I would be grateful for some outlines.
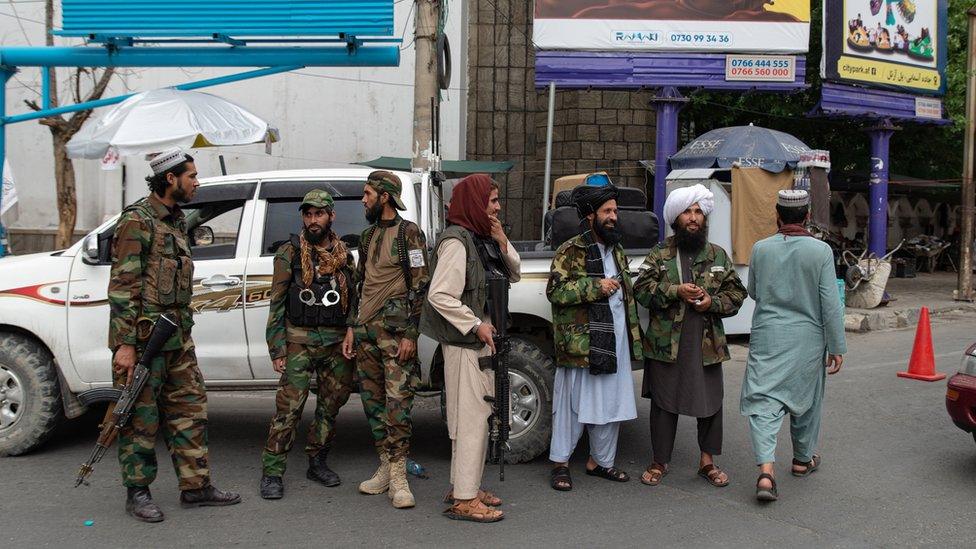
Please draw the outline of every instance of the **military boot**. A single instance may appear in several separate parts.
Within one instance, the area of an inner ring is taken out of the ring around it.
[[[372,477],[359,485],[359,491],[364,494],[374,495],[383,493],[388,490],[390,482],[390,463],[386,454],[380,454],[380,465]]]
[[[394,507],[400,509],[415,507],[415,500],[413,495],[410,490],[407,479],[406,466],[406,457],[401,457],[390,462],[390,472],[389,495]]]
[[[148,487],[127,487],[126,511],[129,515],[133,516],[136,520],[153,523],[164,521],[164,515],[160,508],[153,501],[150,491]]]
[[[320,483],[327,487],[333,487],[338,486],[341,482],[340,476],[330,469],[326,462],[328,452],[329,448],[323,448],[315,456],[309,456],[309,467],[307,473],[307,478]]]
[[[191,490],[185,490],[181,492],[180,497],[181,507],[188,508],[210,506],[225,506],[237,504],[241,502],[241,496],[233,492],[225,492],[218,489],[214,486],[209,484],[203,488]]]
[[[282,499],[284,490],[282,478],[281,476],[271,476],[263,475],[260,482],[260,496],[264,499]]]

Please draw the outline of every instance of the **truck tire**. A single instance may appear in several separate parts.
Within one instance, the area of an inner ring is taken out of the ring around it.
[[[509,369],[512,398],[512,419],[509,443],[511,448],[506,454],[506,463],[521,463],[530,461],[548,451],[551,434],[553,381],[555,370],[555,364],[553,358],[544,354],[537,345],[519,337],[512,337],[511,341]]]
[[[48,439],[63,417],[63,406],[56,367],[52,356],[43,346],[33,340],[18,334],[2,333],[0,337],[0,456],[20,455],[35,449]]]

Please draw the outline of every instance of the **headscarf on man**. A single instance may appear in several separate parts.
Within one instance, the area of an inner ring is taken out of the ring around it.
[[[491,221],[486,211],[492,188],[492,179],[486,174],[473,174],[464,178],[454,187],[447,216],[447,221],[453,224],[461,226],[481,236],[489,236],[491,232]]]
[[[673,191],[668,195],[663,208],[664,221],[669,225],[673,225],[677,218],[690,207],[697,203],[706,217],[714,210],[714,194],[701,184],[697,184],[692,186],[679,188]]]
[[[593,186],[585,185],[576,187],[571,194],[571,200],[576,207],[578,213],[581,219],[595,213],[604,204],[610,200],[616,200],[618,196],[618,190],[616,186],[611,183],[604,186]]]

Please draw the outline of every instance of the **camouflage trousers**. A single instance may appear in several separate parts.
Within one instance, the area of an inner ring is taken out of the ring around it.
[[[287,346],[287,359],[285,370],[280,379],[276,397],[276,412],[271,422],[269,435],[261,457],[264,476],[282,476],[285,471],[287,455],[293,444],[304,406],[307,400],[312,376],[315,375],[317,384],[316,405],[314,419],[308,430],[305,452],[309,455],[315,455],[329,444],[334,436],[335,420],[339,410],[347,401],[354,386],[354,363],[341,355],[341,342],[326,346],[300,344],[289,342]]]
[[[387,454],[393,460],[408,455],[411,432],[411,411],[415,392],[420,383],[420,366],[416,358],[401,365],[398,358],[398,347],[402,336],[393,333],[387,329],[381,316],[358,327],[356,331],[357,351],[356,362],[360,385],[360,395],[378,454]]]
[[[207,398],[202,376],[198,368],[193,339],[186,338],[181,349],[161,352],[151,364],[146,386],[134,404],[130,422],[118,435],[119,457],[124,487],[147,487],[154,481],[158,470],[155,448],[157,431],[162,427],[163,437],[172,459],[181,490],[199,489],[208,485],[210,481],[207,428]],[[121,387],[126,381],[126,375],[113,373],[115,387]]]

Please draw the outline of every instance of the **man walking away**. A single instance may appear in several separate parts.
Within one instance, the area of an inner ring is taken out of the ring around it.
[[[760,501],[778,500],[774,471],[776,438],[785,415],[789,415],[793,452],[792,475],[807,476],[819,468],[822,458],[815,453],[819,435],[826,375],[837,373],[841,368],[846,347],[843,314],[837,288],[832,251],[827,244],[814,238],[803,226],[809,219],[809,195],[803,190],[780,190],[776,208],[779,233],[754,244],[751,258],[747,293],[757,302],[752,323],[749,354],[741,393],[740,410],[749,420],[753,450],[760,469],[756,495]]]

